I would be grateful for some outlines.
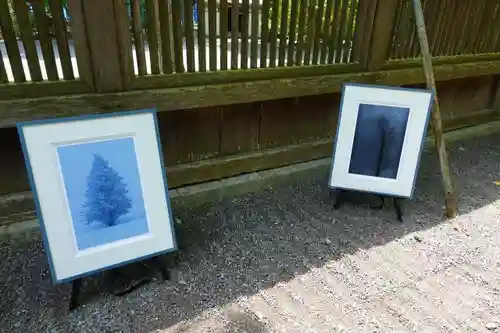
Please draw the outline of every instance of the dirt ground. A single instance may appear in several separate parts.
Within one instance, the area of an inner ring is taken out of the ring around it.
[[[0,240],[0,332],[11,332],[255,332],[484,332],[500,330],[500,187],[493,182],[500,180],[500,134],[449,144],[451,165],[459,198],[459,217],[452,221],[443,221],[442,192],[436,154],[424,153],[414,200],[405,203],[406,224],[399,225],[390,206],[380,212],[368,208],[369,197],[358,197],[358,204],[347,204],[334,212],[326,185],[327,174],[316,174],[292,180],[286,184],[187,211],[174,211],[177,218],[176,231],[181,250],[169,256],[172,280],[163,282],[149,265],[135,266],[132,280],[139,274],[152,276],[156,279],[122,298],[113,295],[100,276],[86,280],[82,297],[85,305],[72,312],[66,311],[71,290],[69,285],[52,286],[42,245],[39,241]]]

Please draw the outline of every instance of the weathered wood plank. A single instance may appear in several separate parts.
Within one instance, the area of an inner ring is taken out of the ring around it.
[[[261,0],[252,0],[251,9],[252,16],[251,23],[251,47],[250,54],[251,52],[250,59],[250,68],[257,68],[258,65],[257,62],[259,51],[258,43],[259,39],[258,32],[259,34],[259,17],[260,13],[259,2]]]
[[[299,0],[291,0],[290,25],[289,37],[287,51],[287,66],[294,66],[294,59],[296,40],[297,25],[298,21]]]
[[[398,2],[397,0],[377,0],[381,1],[378,5],[375,14],[373,32],[371,38],[371,53],[366,66],[368,70],[376,70],[380,68],[388,58],[389,49],[392,37],[392,30]]]
[[[241,18],[242,16],[241,23],[241,57],[240,66],[243,70],[248,68],[248,53],[249,27],[249,23],[250,5],[249,0],[243,0],[241,8]]]
[[[340,63],[342,59],[342,53],[344,48],[344,44],[347,28],[348,14],[349,6],[351,1],[347,0],[342,0],[340,24],[335,47],[335,54],[334,63]]]
[[[138,75],[146,75],[147,71],[145,54],[144,31],[142,25],[141,15],[140,0],[132,0],[132,25],[136,55],[138,70]]]
[[[29,16],[28,9],[27,5],[23,2],[19,1],[13,1],[13,5],[16,13],[17,18],[17,22],[19,26],[21,37],[26,55],[27,60],[31,78],[32,81],[42,81],[43,79],[42,75],[36,46],[33,34],[33,27]]]
[[[186,42],[187,64],[187,68],[188,72],[195,72],[195,61],[194,50],[195,46],[194,41],[193,13],[193,0],[184,0],[184,16],[185,36]]]
[[[273,5],[272,7],[271,26],[269,38],[270,43],[269,62],[269,67],[276,67],[277,50],[278,28],[278,21],[279,13],[280,1],[272,1]]]
[[[227,0],[219,0],[219,10],[220,44],[220,68],[223,70],[227,70],[228,64],[228,7]]]
[[[288,16],[289,4],[289,0],[283,0],[281,4],[281,13],[279,37],[279,45],[278,66],[282,68],[285,64],[287,34],[288,28]]]
[[[20,52],[11,16],[10,11],[7,0],[0,0],[0,29],[2,32],[8,57],[15,82],[26,82],[26,79],[21,59]]]
[[[322,38],[323,38],[322,34],[324,15],[325,0],[318,0],[318,7],[316,11],[315,34],[313,45],[312,62],[314,65],[318,64],[321,46],[320,43]]]
[[[69,46],[67,30],[66,21],[64,17],[63,10],[61,3],[61,0],[48,0],[49,4],[51,15],[53,26],[54,24],[57,46],[63,74],[63,78],[66,80],[70,80],[74,79],[74,75]]]
[[[182,40],[183,32],[181,28],[181,1],[171,1],[172,13],[173,38],[174,51],[175,67],[175,73],[184,73],[183,50],[183,42]]]
[[[71,80],[69,81],[49,81],[29,82],[21,84],[0,84],[0,100],[28,99],[33,98],[39,98],[61,96],[87,93],[92,92],[91,88],[82,81],[76,80]],[[1,61],[0,62],[0,74],[1,74]],[[0,83],[2,83],[1,79],[1,75],[0,76]]]
[[[172,48],[171,41],[171,20],[169,0],[158,0],[158,6],[160,25],[160,30],[162,53],[162,69],[164,74],[169,74],[173,72]]]
[[[303,63],[303,59],[305,44],[306,30],[305,26],[306,26],[307,1],[308,0],[300,0],[300,6],[298,26],[297,49],[295,55],[295,65],[299,65],[299,66]]]
[[[14,126],[16,121],[83,114],[91,114],[116,111],[126,109],[140,109],[153,106],[162,111],[166,111],[220,105],[224,105],[293,97],[330,93],[340,91],[343,83],[347,81],[387,85],[417,84],[426,81],[421,67],[407,69],[373,72],[362,72],[356,73],[287,79],[264,80],[227,84],[217,84],[179,88],[131,91],[117,93],[76,95],[63,97],[47,97],[39,99],[27,99],[0,101],[0,127]],[[500,74],[500,61],[484,61],[484,62],[453,65],[438,65],[434,68],[436,81],[443,81],[467,77]]]
[[[198,0],[197,6],[198,24],[197,28],[198,56],[199,72],[206,72],[206,36],[205,25],[206,21],[205,16],[206,11],[205,2],[207,0]]]
[[[342,58],[341,63],[345,63],[349,61],[351,57],[351,51],[354,35],[353,37],[355,27],[352,25],[356,23],[355,22],[354,18],[357,13],[358,7],[358,1],[352,1],[348,13],[348,19],[346,25],[346,31],[344,35],[344,40],[342,52]]]
[[[208,5],[209,27],[209,61],[210,71],[216,71],[217,69],[217,17],[216,15],[217,11],[216,4],[216,0],[208,0]]]
[[[118,58],[122,79],[123,88],[128,89],[132,80],[133,80],[135,76],[132,53],[132,35],[130,29],[130,24],[128,10],[126,3],[120,0],[114,0],[114,13],[117,37],[118,53],[119,57]]]
[[[68,7],[71,18],[70,24],[72,27],[72,35],[78,68],[79,75],[79,79],[86,84],[88,88],[94,90],[94,82],[91,67],[89,48],[87,36],[87,29],[86,29],[81,0],[68,0]]]
[[[110,92],[121,91],[124,87],[123,83],[120,62],[116,60],[119,59],[118,39],[116,31],[116,21],[114,13],[114,1],[105,2],[98,0],[86,0],[82,2],[84,11],[92,65],[94,76],[94,80],[97,92]]]
[[[38,39],[39,39],[46,71],[49,81],[56,81],[59,79],[57,69],[53,47],[48,28],[49,24],[45,11],[44,5],[42,1],[36,1],[31,3],[34,13],[35,20],[38,33]],[[87,27],[87,26],[82,19],[83,26]],[[88,29],[87,32],[87,38],[88,36]],[[76,20],[74,26],[77,22]],[[84,45],[80,45],[80,47]],[[78,44],[74,45],[77,46]]]
[[[330,27],[332,16],[333,4],[336,0],[327,0],[327,2],[325,10],[325,16],[321,31],[322,44],[321,45],[321,52],[319,61],[322,65],[326,63],[328,48],[328,42],[330,39]]]
[[[220,156],[225,156],[235,154],[239,154],[253,151],[258,149],[258,144],[257,140],[258,136],[260,119],[259,114],[262,103],[258,102],[256,103],[252,103],[229,105],[222,108],[222,119],[220,135]]]
[[[238,55],[239,49],[238,45],[239,25],[239,1],[232,1],[231,4],[231,24],[230,22],[231,28],[231,69],[238,69]]]
[[[266,68],[267,66],[268,47],[269,39],[269,20],[270,0],[263,0],[261,10],[261,38],[260,61],[260,68]]]
[[[315,26],[316,20],[315,21],[316,10],[316,6],[317,0],[310,0],[307,10],[307,33],[305,37],[306,39],[304,56],[303,65],[310,65],[311,63],[312,50],[314,42],[316,30]]]
[[[149,53],[151,66],[151,70],[152,74],[160,74],[159,50],[158,25],[157,27],[158,18],[158,14],[156,8],[156,0],[146,0],[146,16],[147,36],[149,49]]]

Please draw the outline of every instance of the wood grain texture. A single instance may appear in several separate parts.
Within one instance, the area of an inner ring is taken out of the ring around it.
[[[67,28],[66,22],[63,11],[61,0],[49,0],[49,6],[51,14],[52,22],[54,26],[58,52],[63,74],[63,78],[66,80],[70,80],[74,79],[74,75],[69,46]]]
[[[15,82],[26,82],[26,79],[21,59],[20,52],[15,31],[14,28],[12,19],[10,13],[10,9],[7,0],[0,0],[0,29],[2,33],[8,57]]]
[[[386,85],[418,84],[426,81],[421,67],[375,72],[367,72],[286,79],[265,80],[227,84],[218,84],[178,88],[130,91],[118,93],[73,95],[58,97],[51,97],[0,101],[0,127],[14,126],[17,121],[84,114],[90,114],[110,112],[126,109],[141,109],[149,107],[155,107],[160,111],[168,111],[243,103],[301,96],[305,96],[338,92],[345,81]],[[435,66],[434,71],[436,81],[445,81],[454,79],[495,74],[500,74],[500,61],[485,61],[477,63],[453,64]]]

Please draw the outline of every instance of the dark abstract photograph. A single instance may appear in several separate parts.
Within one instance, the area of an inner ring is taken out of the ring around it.
[[[78,249],[82,250],[147,233],[148,227],[133,137],[61,146],[57,148],[65,188]]]
[[[357,119],[353,144],[349,168],[349,173],[383,178],[396,179],[398,173],[402,149],[407,127],[410,109],[400,107],[369,104],[360,104]]]

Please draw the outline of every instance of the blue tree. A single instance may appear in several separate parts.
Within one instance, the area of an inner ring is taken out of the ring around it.
[[[87,187],[85,195],[86,200],[83,206],[84,210],[83,213],[88,224],[94,221],[99,221],[108,226],[112,226],[116,224],[119,217],[128,213],[132,207],[131,200],[128,196],[128,187],[123,178],[110,166],[108,161],[98,154],[94,154],[91,170],[87,178]]]

